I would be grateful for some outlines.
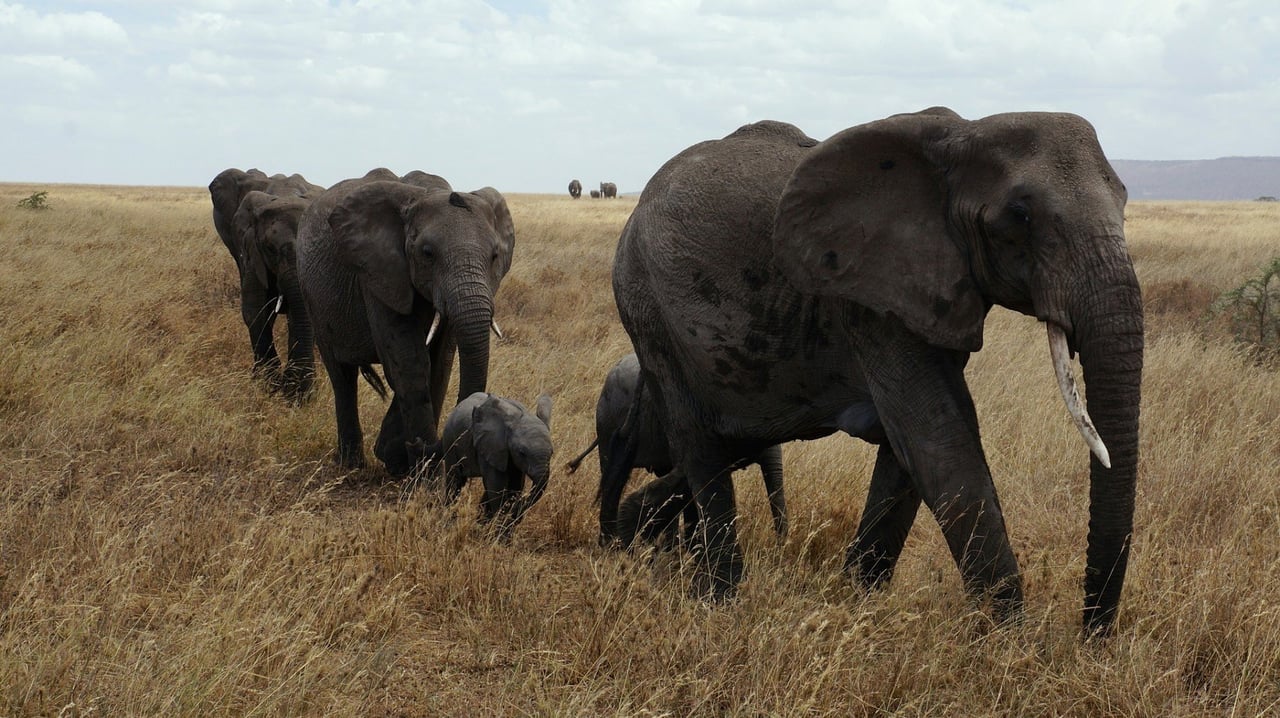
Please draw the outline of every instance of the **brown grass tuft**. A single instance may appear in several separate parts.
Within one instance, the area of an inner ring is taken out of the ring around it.
[[[41,187],[0,184],[0,637],[0,715],[158,715],[1265,715],[1280,711],[1280,616],[1274,596],[1280,580],[1280,374],[1253,365],[1225,340],[1197,325],[1205,306],[1279,252],[1280,207],[1261,203],[1134,203],[1129,210],[1129,238],[1148,307],[1149,335],[1135,551],[1117,636],[1105,645],[1080,644],[1078,629],[1087,499],[1086,453],[1060,406],[1036,322],[998,309],[969,371],[990,461],[1028,588],[1027,617],[1021,626],[997,629],[967,601],[933,519],[921,513],[894,581],[886,591],[865,597],[840,576],[844,549],[857,525],[874,452],[839,436],[785,447],[793,533],[779,546],[773,537],[757,470],[737,482],[749,576],[736,603],[715,609],[684,598],[690,568],[675,555],[614,555],[595,549],[594,460],[572,477],[558,471],[549,492],[506,546],[494,542],[475,524],[476,487],[453,509],[443,509],[415,482],[387,482],[376,468],[348,474],[334,468],[331,395],[324,381],[311,405],[289,408],[254,384],[231,263],[210,224],[207,192],[191,188],[54,187],[49,212],[24,212],[13,205]],[[606,371],[629,347],[613,306],[609,276],[616,237],[635,201],[592,202],[564,197],[510,196],[518,237],[514,266],[498,297],[498,319],[509,337],[493,349],[492,390],[528,403],[542,390],[553,394],[557,466],[591,441],[595,398]],[[370,443],[385,406],[366,391],[360,400]]]

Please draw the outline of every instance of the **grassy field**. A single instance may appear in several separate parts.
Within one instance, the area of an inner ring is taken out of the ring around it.
[[[334,423],[327,381],[309,406],[290,408],[251,381],[248,336],[240,319],[234,265],[214,233],[204,189],[0,185],[0,715],[392,715],[397,716],[596,715],[1247,716],[1280,713],[1280,373],[1249,363],[1202,314],[1216,294],[1238,284],[1280,251],[1280,204],[1136,203],[1129,207],[1128,234],[1149,312],[1135,549],[1116,637],[1100,646],[1080,643],[1079,622],[1086,524],[1087,455],[1058,398],[1041,328],[1033,320],[996,309],[969,372],[991,465],[1028,590],[1027,621],[997,630],[967,602],[935,521],[922,511],[891,588],[867,597],[841,577],[843,551],[858,521],[874,453],[847,437],[792,444],[784,450],[793,529],[783,545],[773,540],[758,471],[739,475],[739,505],[749,573],[739,601],[718,609],[683,598],[688,569],[674,559],[604,553],[595,547],[594,458],[572,477],[560,470],[509,546],[493,543],[475,526],[476,485],[454,511],[441,509],[413,482],[388,482],[377,468],[346,474],[333,466]],[[636,200],[599,201],[509,196],[518,234],[515,262],[497,298],[497,318],[508,337],[493,349],[490,390],[529,403],[542,390],[555,396],[553,430],[560,465],[592,440],[594,402],[606,370],[630,348],[613,306],[609,275],[617,235]],[[364,390],[361,409],[370,443],[385,406]],[[48,210],[19,210],[18,199],[48,189]]]

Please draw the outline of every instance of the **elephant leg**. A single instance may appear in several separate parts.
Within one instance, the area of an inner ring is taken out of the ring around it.
[[[691,590],[694,595],[719,600],[732,598],[743,576],[744,564],[743,555],[737,539],[735,498],[732,480],[732,460],[702,457],[684,461],[686,477],[700,515],[695,541],[702,549],[698,554],[698,571]]]
[[[246,272],[241,274],[241,302],[242,318],[247,328],[254,356],[253,374],[274,384],[279,380],[281,362],[274,344],[273,331],[276,297],[270,295],[267,287],[262,286],[253,272]]]
[[[432,404],[429,378],[432,370],[429,351],[425,344],[425,329],[415,317],[399,315],[374,303],[368,310],[370,330],[388,384],[394,394],[392,405],[389,409],[398,413],[398,419],[384,418],[384,426],[397,430],[378,442],[381,451],[376,455],[393,475],[407,475],[437,440],[435,416],[436,412]],[[371,297],[366,297],[367,306],[375,300]]]
[[[764,484],[767,494],[775,531],[779,538],[785,538],[788,531],[788,520],[783,482],[782,450],[781,445],[774,445],[764,450],[759,457],[758,463],[761,469]]]
[[[340,363],[325,358],[324,363],[333,390],[337,430],[338,448],[337,461],[342,467],[352,469],[364,467],[363,438],[358,411],[357,395],[358,368],[354,365]]]
[[[856,573],[859,580],[868,590],[876,589],[890,580],[921,501],[911,478],[899,463],[891,447],[883,443],[879,449],[866,503],[856,537],[848,550],[845,566],[846,573]]]
[[[671,471],[650,482],[629,496],[622,504],[618,511],[615,526],[617,539],[622,547],[630,547],[637,538],[650,542],[658,541],[665,536],[673,537],[673,532],[682,512],[692,499],[683,474],[677,471]]]
[[[401,396],[397,393],[392,395],[392,400],[384,416],[374,448],[374,455],[387,467],[389,472],[396,475],[408,474],[410,468],[408,451],[405,445],[406,437],[400,405],[402,401]]]
[[[1020,576],[980,440],[976,412],[962,372],[968,355],[925,345],[894,322],[864,315],[854,336],[857,351],[868,380],[868,388],[900,467],[909,473],[920,497],[935,515],[970,595],[991,597],[996,616],[1001,619],[1021,608],[1023,596]]]

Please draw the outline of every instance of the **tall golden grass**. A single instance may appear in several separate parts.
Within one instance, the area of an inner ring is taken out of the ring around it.
[[[1260,715],[1280,713],[1280,374],[1251,364],[1201,317],[1209,302],[1280,251],[1280,206],[1258,203],[1134,203],[1127,230],[1149,309],[1136,544],[1116,637],[1099,645],[1079,641],[1088,457],[1057,397],[1041,330],[1033,320],[997,309],[968,372],[1028,596],[1025,624],[997,629],[966,600],[934,520],[922,511],[891,588],[866,596],[840,576],[843,553],[859,518],[874,452],[839,436],[784,448],[793,530],[781,546],[773,539],[758,472],[737,479],[748,576],[739,600],[718,609],[684,598],[688,569],[675,558],[611,554],[595,548],[594,461],[571,477],[562,471],[508,546],[493,542],[475,525],[475,485],[456,509],[442,509],[415,483],[386,481],[377,468],[344,474],[333,465],[334,421],[326,382],[313,404],[293,409],[254,384],[231,260],[212,230],[207,193],[199,189],[4,185],[0,187],[0,715],[931,715]],[[544,390],[556,397],[552,435],[566,460],[591,441],[595,399],[605,372],[629,347],[613,306],[609,277],[615,238],[635,202],[516,195],[509,198],[519,235],[514,265],[498,296],[498,318],[508,337],[493,349],[490,390],[527,402]],[[384,406],[365,390],[361,408],[371,442]],[[17,200],[48,188],[48,211],[18,210]]]

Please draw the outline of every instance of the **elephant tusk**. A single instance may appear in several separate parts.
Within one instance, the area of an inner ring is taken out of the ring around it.
[[[433,321],[430,327],[427,335],[425,344],[429,347],[439,327],[441,320],[441,314],[437,311],[434,316]]]
[[[1058,384],[1068,411],[1082,436],[1092,452],[1104,467],[1111,468],[1109,453],[1090,418],[1076,388],[1067,341],[1063,329],[1052,322],[1046,322],[1051,357]]]
[[[495,320],[491,320],[491,329],[498,339],[504,339],[504,335],[497,324]]]
[[[277,299],[273,312],[273,314],[279,314],[283,306],[284,299],[283,295],[279,295]]]

